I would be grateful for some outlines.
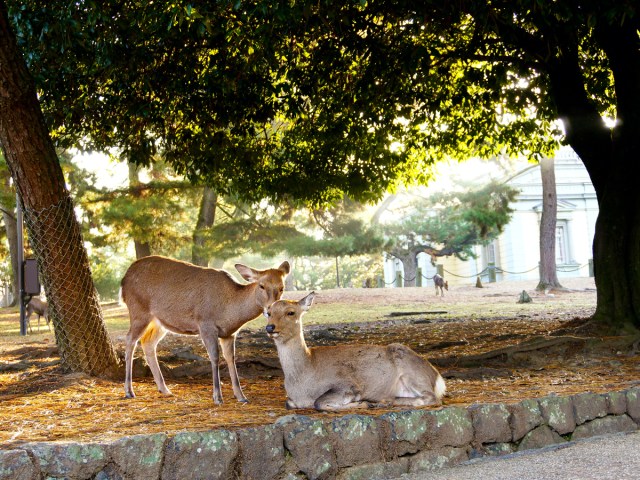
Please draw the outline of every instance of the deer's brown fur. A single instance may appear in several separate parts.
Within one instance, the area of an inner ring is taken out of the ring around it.
[[[239,401],[247,402],[239,383],[235,363],[235,339],[238,331],[245,323],[258,317],[263,310],[281,297],[284,289],[284,279],[290,270],[289,263],[285,261],[276,269],[258,270],[236,263],[235,268],[249,284],[239,284],[225,271],[202,267],[160,256],[149,256],[138,260],[131,265],[121,283],[122,298],[128,307],[130,318],[130,328],[126,338],[125,357],[126,368],[125,381],[125,396],[135,397],[132,386],[132,370],[133,354],[139,340],[160,393],[170,394],[157,361],[156,346],[168,331],[179,334],[200,335],[211,361],[213,380],[213,398],[215,403],[222,403],[218,366],[219,358],[218,340],[229,369],[234,394]]]
[[[313,292],[298,302],[279,300],[264,310],[268,323],[266,329],[268,334],[275,342],[284,373],[288,408],[314,408],[320,410],[336,410],[377,405],[394,405],[415,406],[439,404],[445,391],[445,384],[440,374],[431,364],[405,345],[393,344],[387,346],[367,345],[348,345],[308,348],[304,339],[301,318],[311,305],[315,294]]]

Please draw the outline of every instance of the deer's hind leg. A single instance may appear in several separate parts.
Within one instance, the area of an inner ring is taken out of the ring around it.
[[[314,405],[315,409],[324,411],[326,410],[331,411],[356,408],[366,408],[370,405],[366,402],[362,401],[360,393],[354,385],[339,385],[331,388],[315,400]]]
[[[416,353],[404,345],[398,344],[392,344],[387,347],[396,371],[396,379],[391,389],[393,398],[392,404],[400,406],[415,406],[436,405],[441,403],[434,390],[439,374],[432,365],[423,359]]]
[[[135,396],[132,386],[132,381],[133,359],[135,350],[137,346],[138,342],[145,332],[148,326],[151,321],[151,317],[147,314],[137,313],[135,309],[129,306],[130,318],[130,327],[126,337],[125,348],[125,385],[124,383],[125,395],[128,398],[134,398]]]
[[[147,363],[151,370],[154,379],[160,393],[167,395],[172,395],[171,391],[167,387],[158,363],[156,347],[159,342],[166,335],[167,331],[157,320],[154,320],[149,323],[140,340],[141,345],[144,352]]]
[[[392,402],[393,405],[400,406],[423,406],[439,404],[439,402],[431,387],[427,384],[421,385],[421,382],[409,375],[400,375],[396,385],[395,397]]]

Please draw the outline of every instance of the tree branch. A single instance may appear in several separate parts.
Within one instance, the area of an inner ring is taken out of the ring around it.
[[[0,207],[0,211],[2,212],[9,217],[15,222],[17,220],[15,216],[12,214],[14,213],[9,211],[3,207]]]
[[[89,186],[86,191],[94,193],[101,193],[102,195],[94,198],[86,202],[88,204],[92,204],[106,201],[110,201],[119,196],[126,195],[139,194],[145,191],[156,191],[160,192],[175,189],[185,190],[189,189],[202,188],[187,181],[176,181],[174,182],[151,182],[147,184],[139,184],[134,186],[106,191]]]
[[[553,99],[558,115],[564,124],[567,141],[578,154],[586,167],[599,198],[608,174],[607,163],[611,149],[610,130],[606,127],[594,102],[590,99],[585,86],[585,80],[579,59],[579,39],[574,27],[558,20],[552,25],[542,23],[550,18],[546,17],[537,26],[540,39],[514,23],[512,15],[502,15],[494,14],[490,17],[494,20],[496,31],[506,44],[522,50],[537,61],[542,71],[547,73],[550,83],[550,94]]]

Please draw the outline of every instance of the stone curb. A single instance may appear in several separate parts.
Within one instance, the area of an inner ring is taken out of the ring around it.
[[[566,397],[552,395],[537,399],[527,399],[515,404],[481,404],[463,408],[454,406],[435,410],[417,410],[399,411],[378,415],[351,415],[330,419],[318,419],[300,415],[284,416],[271,425],[232,431],[222,429],[203,432],[184,432],[169,436],[164,434],[138,435],[102,443],[52,442],[29,443],[13,449],[0,449],[0,480],[36,480],[40,478],[165,480],[185,478],[261,480],[326,479],[353,480],[397,477],[405,473],[428,471],[457,464],[481,456],[508,454],[529,449],[536,449],[587,437],[638,430],[640,423],[640,386],[623,391],[600,394],[584,393]]]

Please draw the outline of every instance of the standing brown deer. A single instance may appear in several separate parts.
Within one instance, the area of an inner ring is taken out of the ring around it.
[[[46,301],[44,301],[37,297],[32,297],[27,304],[25,309],[26,315],[26,321],[30,331],[32,332],[30,321],[31,315],[35,313],[38,317],[38,332],[40,329],[40,318],[43,316],[50,331],[50,322],[48,310],[48,305]]]
[[[238,331],[245,323],[258,317],[263,310],[281,297],[284,289],[284,279],[290,270],[290,265],[285,260],[277,269],[257,270],[241,264],[235,264],[236,269],[249,284],[240,284],[226,271],[202,267],[160,256],[148,256],[138,260],[130,266],[121,283],[122,298],[128,307],[130,318],[130,328],[126,338],[125,359],[126,366],[125,381],[125,395],[129,398],[135,397],[132,386],[132,372],[133,354],[139,340],[159,391],[164,394],[170,395],[157,361],[156,346],[168,331],[179,334],[200,335],[211,361],[213,380],[213,399],[216,404],[222,403],[218,366],[219,360],[219,341],[229,370],[234,394],[238,401],[247,402],[239,383],[235,362],[235,339]]]
[[[435,286],[436,296],[441,295],[439,296],[444,297],[444,290],[448,290],[448,281],[445,281],[443,277],[436,273],[433,277],[434,284]]]
[[[369,404],[415,406],[440,404],[445,391],[445,383],[438,371],[429,363],[408,347],[400,344],[392,344],[387,346],[365,345],[348,345],[308,348],[304,339],[301,318],[311,305],[316,294],[312,292],[298,302],[279,300],[264,310],[267,321],[266,331],[275,342],[285,377],[285,387],[287,395],[286,408],[314,408],[318,410],[337,410],[369,406]]]

